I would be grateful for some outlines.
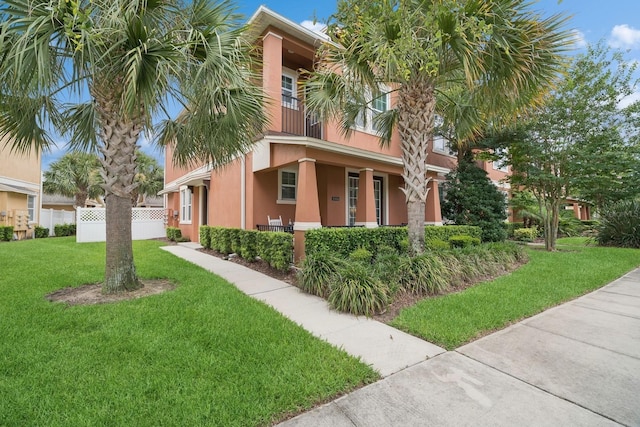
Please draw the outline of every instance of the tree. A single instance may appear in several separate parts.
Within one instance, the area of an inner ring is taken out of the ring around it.
[[[133,193],[132,201],[134,206],[139,206],[144,203],[147,197],[155,197],[164,185],[164,170],[153,157],[147,155],[139,151],[137,155],[136,162],[137,167],[134,181],[138,184]]]
[[[64,135],[68,135],[73,148],[86,149],[95,147],[99,151],[106,195],[106,264],[103,292],[110,293],[131,290],[141,286],[135,271],[131,237],[132,194],[135,188],[137,142],[141,132],[158,135],[157,143],[174,146],[174,161],[179,164],[199,161],[223,164],[251,146],[253,137],[263,129],[266,120],[262,109],[263,94],[252,71],[250,47],[243,38],[244,29],[228,3],[213,4],[207,0],[185,2],[166,0],[15,0],[1,5],[0,52],[0,132],[16,151],[25,152],[33,147],[46,150],[52,143],[46,126],[51,126]],[[174,105],[184,106],[182,113],[173,120],[168,110]]]
[[[482,241],[503,241],[507,236],[504,223],[507,218],[506,209],[507,207],[505,197],[491,181],[486,172],[480,168],[474,163],[472,155],[468,153],[458,164],[456,169],[448,174],[444,187],[445,199],[442,204],[443,216],[459,225],[472,225],[482,227]]]
[[[103,194],[102,181],[100,174],[100,163],[98,157],[94,154],[74,151],[64,155],[58,160],[50,164],[49,169],[44,172],[43,191],[47,194],[58,194],[67,197],[74,197],[74,207],[85,207],[88,198],[95,199]]]
[[[546,250],[555,250],[560,210],[567,197],[577,194],[602,207],[606,202],[639,194],[638,169],[638,120],[633,117],[638,108],[638,102],[622,108],[619,101],[633,92],[634,84],[632,80],[633,66],[623,60],[623,56],[618,52],[612,52],[600,44],[589,48],[587,52],[574,58],[557,90],[551,92],[545,105],[525,121],[514,132],[503,135],[503,145],[508,145],[508,160],[512,167],[511,184],[516,187],[521,186],[531,191],[538,201],[540,214],[543,218]]]
[[[533,101],[540,87],[550,84],[558,70],[562,50],[571,42],[569,33],[561,29],[565,20],[557,15],[544,19],[527,8],[529,3],[518,0],[465,1],[461,0],[421,0],[372,2],[365,0],[340,0],[327,29],[332,42],[325,44],[319,68],[313,73],[308,84],[308,105],[324,117],[338,119],[344,133],[349,135],[357,122],[366,121],[371,110],[383,145],[389,143],[393,129],[397,128],[401,141],[404,187],[407,205],[410,254],[416,254],[424,251],[424,229],[425,205],[428,192],[427,165],[428,144],[432,141],[437,94],[451,91],[457,86],[471,99],[482,100],[483,109],[497,111],[516,109]],[[392,91],[396,97],[395,108],[382,113],[372,105]]]

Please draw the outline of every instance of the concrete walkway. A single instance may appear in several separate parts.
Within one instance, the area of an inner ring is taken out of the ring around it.
[[[344,350],[350,354],[360,358],[375,369],[384,377],[445,352],[444,349],[372,319],[340,313],[329,309],[324,299],[304,293],[297,288],[236,263],[228,261],[197,251],[201,246],[192,242],[161,248],[224,278],[246,294],[270,305],[278,311],[316,336]]]
[[[271,305],[316,335],[361,358],[382,373],[384,379],[283,423],[282,426],[465,426],[553,426],[557,425],[604,426],[609,425],[640,426],[640,268],[595,292],[552,309],[450,352],[377,322],[329,311],[324,301],[300,292],[295,288],[238,265],[196,251],[190,246],[172,246],[163,248],[225,278],[246,293]]]

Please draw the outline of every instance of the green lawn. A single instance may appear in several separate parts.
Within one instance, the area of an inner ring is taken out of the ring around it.
[[[392,321],[391,325],[449,349],[453,349],[485,334],[601,287],[640,265],[640,250],[585,246],[585,239],[559,240],[559,252],[550,253],[540,249],[529,249],[530,262],[511,274],[470,288],[461,293],[427,299],[403,311]]]
[[[49,238],[0,244],[0,425],[78,426],[83,425],[174,426],[216,425],[225,426],[245,426],[269,424],[288,413],[311,407],[316,403],[378,378],[376,373],[350,356],[317,339],[270,308],[246,296],[225,281],[159,249],[161,243],[154,241],[133,242],[139,276],[146,278],[169,278],[178,286],[174,291],[125,302],[90,306],[71,306],[45,301],[45,295],[60,288],[101,281],[104,270],[104,244],[76,244],[73,238]]]

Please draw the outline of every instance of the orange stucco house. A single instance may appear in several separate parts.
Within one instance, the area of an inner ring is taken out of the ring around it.
[[[266,132],[258,138],[252,151],[217,170],[208,165],[186,170],[171,164],[172,150],[167,148],[165,155],[165,186],[161,193],[165,195],[169,226],[179,227],[185,237],[197,242],[200,225],[210,225],[254,229],[260,224],[268,224],[268,219],[281,218],[284,225],[291,224],[295,234],[296,256],[303,255],[304,231],[318,227],[358,225],[368,227],[383,225],[397,225],[408,222],[404,193],[399,189],[403,186],[400,144],[397,135],[388,147],[381,148],[375,130],[370,126],[357,128],[349,139],[344,138],[335,124],[319,122],[305,110],[300,71],[313,69],[317,49],[324,41],[323,36],[301,26],[261,6],[249,21],[263,56],[261,73],[263,89],[271,101],[267,107],[271,122]],[[457,162],[443,140],[436,140],[428,157],[428,173],[431,179],[424,224],[441,225],[439,184]],[[375,103],[374,109],[385,110],[394,104],[391,96]],[[487,163],[491,178],[497,183],[507,172],[494,169]]]

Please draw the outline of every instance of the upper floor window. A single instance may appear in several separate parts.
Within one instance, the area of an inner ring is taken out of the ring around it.
[[[508,165],[506,161],[507,159],[507,153],[506,149],[499,148],[499,149],[494,150],[494,154],[499,157],[497,160],[493,161],[493,168],[494,170],[498,170],[504,172],[508,172]]]
[[[290,70],[283,70],[282,77],[281,89],[282,97],[282,105],[288,108],[297,109],[297,77],[296,73]]]
[[[189,187],[185,186],[180,188],[180,223],[191,223],[192,219],[192,193]]]
[[[293,170],[289,170],[281,169],[279,172],[279,189],[278,202],[295,202],[296,198],[297,186],[297,171]]]
[[[381,114],[387,112],[390,104],[389,95],[386,88],[382,87],[380,91],[376,92],[364,113],[358,116],[355,124],[357,129],[363,131],[376,134],[380,129],[376,124],[374,119]]]
[[[433,144],[433,151],[448,155],[454,155],[454,150],[452,149],[450,141],[442,135],[434,135]]]

